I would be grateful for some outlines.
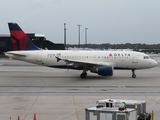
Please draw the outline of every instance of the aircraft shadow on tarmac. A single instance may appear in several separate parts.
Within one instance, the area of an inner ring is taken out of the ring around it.
[[[45,78],[45,79],[49,78],[49,79],[53,78],[54,80],[54,78],[59,79],[67,79],[65,80],[69,79],[78,80],[79,82],[79,80],[83,81],[90,80],[133,80],[137,81],[135,80],[147,79],[151,79],[151,77],[145,76],[147,77],[143,76],[139,76],[138,78],[134,79],[133,78],[129,76],[124,76],[126,77],[122,76],[110,76],[112,77],[108,76],[107,77],[99,76],[89,75],[84,79],[80,78],[80,77],[75,75],[73,76],[65,76],[58,75],[54,76],[44,76],[40,78]]]

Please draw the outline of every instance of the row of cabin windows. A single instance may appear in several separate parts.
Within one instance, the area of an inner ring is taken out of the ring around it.
[[[99,57],[93,56],[58,56],[56,57],[63,58],[103,58],[101,59],[110,58],[129,58],[127,57],[119,57],[117,56],[113,57],[101,56],[103,57],[97,56]],[[51,56],[50,57],[51,59]]]

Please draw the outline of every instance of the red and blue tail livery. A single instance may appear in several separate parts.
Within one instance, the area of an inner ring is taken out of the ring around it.
[[[12,45],[13,45],[13,49],[14,51],[21,50],[38,50],[41,49],[34,45],[34,44],[30,39],[18,25],[17,23],[8,23],[9,28],[11,37]]]

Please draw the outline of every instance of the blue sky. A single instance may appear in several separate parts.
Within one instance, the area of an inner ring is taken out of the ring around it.
[[[66,23],[67,31],[67,44],[78,44],[78,24],[82,25],[80,31],[81,40],[81,44],[84,44],[85,38],[85,28],[88,28],[87,34],[88,38],[88,43],[94,43],[98,44],[105,43],[117,44],[126,43],[137,43],[156,44],[160,43],[160,6],[160,0],[0,0],[0,12],[1,16],[0,23],[0,33],[9,33],[7,23],[10,22],[15,22],[19,24],[24,31],[28,33],[45,34],[46,38],[56,43],[63,43],[64,39],[64,23]]]

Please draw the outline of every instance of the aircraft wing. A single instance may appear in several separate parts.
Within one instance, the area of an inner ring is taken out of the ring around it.
[[[100,66],[104,65],[109,66],[113,66],[114,68],[115,64],[111,62],[98,62],[92,61],[94,62],[90,61],[85,61],[70,59],[63,59],[56,57],[57,58],[57,62],[61,60],[67,63],[68,64],[72,64],[76,66],[84,66],[82,67],[87,66],[85,67],[89,66],[88,67]]]

